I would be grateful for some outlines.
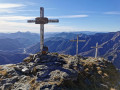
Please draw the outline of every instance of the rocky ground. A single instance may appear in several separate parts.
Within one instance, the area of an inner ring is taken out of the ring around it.
[[[63,55],[55,53],[49,53],[46,55],[41,55],[40,53],[36,53],[38,54],[31,55],[23,60],[23,62],[16,64],[1,65],[0,68],[0,90],[120,90],[120,74],[116,69],[111,62],[109,62],[103,58],[100,58],[96,59],[91,57],[87,58],[79,56],[79,58],[74,57],[76,56],[67,55]]]

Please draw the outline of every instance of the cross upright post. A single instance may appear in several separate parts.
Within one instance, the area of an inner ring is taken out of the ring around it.
[[[40,51],[42,52],[44,48],[44,24],[51,23],[56,23],[60,21],[57,19],[49,19],[46,17],[44,17],[44,8],[42,7],[40,7],[40,17],[35,18],[35,20],[29,20],[26,22],[31,23],[40,24]]]
[[[75,41],[77,42],[76,47],[76,57],[78,57],[78,43],[81,42],[85,42],[85,40],[79,40],[79,35],[77,35],[77,40],[76,40],[69,40],[74,42]]]
[[[42,52],[44,45],[44,24],[40,24],[40,49]],[[43,18],[44,18],[44,8],[42,6],[40,9],[40,17]]]
[[[104,48],[100,46],[98,46],[98,43],[96,43],[96,47],[92,47],[90,48],[95,48],[96,50],[95,54],[95,58],[97,58],[98,54],[98,49],[100,48]]]

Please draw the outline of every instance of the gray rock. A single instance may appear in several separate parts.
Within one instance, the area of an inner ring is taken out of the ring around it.
[[[30,60],[31,62],[32,58],[31,57],[27,57],[22,61],[26,61]]]
[[[45,70],[49,68],[45,65],[37,65],[36,68],[38,70]]]
[[[40,58],[36,58],[34,61],[35,63],[39,63],[40,62]]]
[[[28,74],[30,73],[28,72],[30,72],[28,68],[24,67],[22,70],[23,73]]]
[[[15,77],[3,79],[1,82],[3,84],[8,83],[12,83],[13,84],[19,80],[19,77],[17,76],[13,76]]]
[[[64,72],[63,72],[59,70],[54,70],[56,71],[52,71],[50,74],[51,81],[52,80],[56,80],[54,81],[61,80],[59,79],[63,77],[61,77]]]
[[[22,71],[22,67],[19,67],[17,64],[17,66],[13,68],[17,71]]]
[[[14,83],[14,88],[10,90],[30,90],[30,86],[31,88],[30,84],[20,83],[16,83],[15,85]]]
[[[36,60],[34,59],[39,58],[39,55],[38,54],[34,54],[33,56],[33,60]]]
[[[37,75],[38,78],[45,78],[49,75],[49,71],[45,71],[43,72],[38,72]]]
[[[2,69],[7,71],[8,74],[10,73],[10,74],[13,74],[13,73],[16,74],[15,71],[14,67],[12,67],[12,65],[14,65],[14,64],[8,64],[8,65],[3,66]],[[10,67],[11,66],[11,67]]]
[[[13,83],[7,83],[2,86],[2,90],[11,90],[12,84]]]
[[[40,88],[39,90],[60,90],[59,87],[58,89],[56,84],[50,85],[52,84],[44,83],[46,84],[42,84],[41,83]]]
[[[100,84],[100,86],[106,89],[108,89],[108,85],[102,84]]]
[[[70,69],[66,70],[63,69],[62,71],[58,70],[52,71],[50,74],[51,78],[50,76],[51,80],[60,80],[60,78],[64,80],[73,80],[71,81],[76,80],[77,80],[78,74],[75,70]]]
[[[0,90],[2,90],[2,87],[0,87]]]
[[[74,58],[69,58],[68,63],[69,68],[72,68],[77,66],[78,64],[78,59]]]
[[[29,67],[34,66],[36,64],[32,62],[30,62],[29,64],[28,62]]]
[[[13,76],[15,77],[10,78],[10,83],[14,83],[18,81],[19,79],[19,77],[17,76]]]

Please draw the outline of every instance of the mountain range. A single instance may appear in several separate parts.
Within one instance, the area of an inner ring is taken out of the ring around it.
[[[101,57],[103,57],[113,62],[117,68],[120,68],[120,59],[119,61],[120,57],[120,33],[119,31],[117,32],[101,33],[97,33],[92,35],[80,34],[79,40],[86,40],[86,42],[79,42],[79,55],[86,56],[90,56],[94,57],[95,53],[95,49],[92,49],[91,47],[96,45],[97,41],[99,45],[103,47],[104,48],[99,49],[98,54]],[[51,37],[45,40],[45,45],[49,47],[49,52],[55,52],[67,54],[74,55],[76,54],[76,42],[71,42],[70,40],[74,39],[75,41],[77,37],[77,34],[73,33],[60,33],[58,34],[57,34],[53,37]],[[32,47],[27,48],[26,52],[27,51],[29,53],[34,53],[39,52],[39,49],[40,47],[38,42],[37,44],[32,46]]]
[[[49,50],[49,52],[55,52],[65,54],[75,55],[76,53],[76,42],[72,42],[69,40],[76,40],[78,33],[79,35],[79,40],[86,40],[86,42],[79,42],[79,55],[86,56],[90,56],[94,57],[95,53],[95,49],[92,49],[91,47],[96,45],[97,41],[99,45],[103,47],[99,49],[98,56],[103,57],[113,62],[116,67],[119,68],[120,68],[120,47],[120,33],[119,31],[117,32],[113,32],[105,33],[99,32],[101,33],[85,32],[71,32],[53,33],[45,33],[45,45],[48,46]],[[18,60],[17,55],[20,54],[22,58],[31,53],[33,54],[39,52],[40,48],[39,39],[40,39],[39,34],[27,32],[18,32],[16,33],[0,33],[0,56],[3,56],[2,54],[4,53],[4,58],[0,58],[0,61],[4,61],[4,63],[0,62],[0,64],[11,63],[15,63],[15,61],[22,61],[20,60],[22,59]],[[13,56],[14,59],[9,59],[9,55]],[[8,63],[8,59],[10,61]],[[17,60],[15,59],[16,57],[17,59]],[[6,57],[7,59],[5,59]],[[10,53],[12,54],[9,54]]]

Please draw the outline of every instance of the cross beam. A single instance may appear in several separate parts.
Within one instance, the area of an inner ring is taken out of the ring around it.
[[[78,58],[78,42],[85,42],[87,40],[79,40],[79,35],[77,35],[77,40],[71,40],[69,40],[74,42],[75,41],[77,42],[76,49],[76,55]]]
[[[104,48],[100,46],[98,46],[98,43],[96,43],[96,47],[92,47],[90,48],[95,48],[96,50],[95,54],[95,58],[97,58],[98,54],[98,49],[100,48]]]
[[[29,20],[26,22],[31,23],[40,24],[40,51],[43,51],[44,43],[44,24],[51,23],[58,23],[60,21],[57,19],[49,19],[46,17],[44,17],[44,8],[42,7],[40,7],[40,17],[36,17],[35,20]]]

